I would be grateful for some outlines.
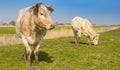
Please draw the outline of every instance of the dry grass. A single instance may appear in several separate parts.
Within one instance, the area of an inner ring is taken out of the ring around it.
[[[72,30],[67,30],[66,28],[65,30],[55,31],[51,31],[46,34],[45,39],[50,39],[63,37],[73,36],[73,34]]]
[[[16,37],[18,36],[14,35],[12,36],[6,36],[0,37],[0,46],[9,45],[20,44],[21,42],[22,41],[18,38]]]
[[[0,38],[0,46],[7,45],[11,44],[10,45],[16,44],[20,44],[21,42],[21,40],[15,35],[17,34],[9,34],[5,35],[1,35]],[[66,30],[68,29],[64,30],[56,31],[51,31],[47,32],[46,37],[45,35],[45,39],[51,39],[63,37],[73,36],[73,34],[72,30]]]
[[[69,31],[68,29],[59,30],[59,31],[51,31],[46,34],[45,39],[61,38],[60,37],[69,37],[69,36],[73,36],[73,32],[71,28]],[[104,28],[98,28],[98,29],[95,29],[98,33],[106,32],[107,30],[104,29]],[[119,27],[112,27],[111,30],[115,30],[115,29],[118,29]],[[110,31],[108,30],[108,31]]]
[[[65,37],[73,36],[73,32],[72,29],[61,29],[59,30],[54,30],[48,31],[45,37],[45,39],[52,39],[56,38]],[[11,45],[16,44],[20,44],[21,42],[21,40],[17,38],[16,34],[4,34],[2,35],[1,33],[0,38],[0,46],[7,45],[9,45],[13,44]],[[99,28],[97,29],[95,28],[97,32],[102,33],[100,32],[105,32],[107,31],[103,29],[105,28]],[[112,27],[112,30],[118,29],[120,27]]]

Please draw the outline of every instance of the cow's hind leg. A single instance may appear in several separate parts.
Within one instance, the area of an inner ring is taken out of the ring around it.
[[[76,31],[73,29],[75,41],[75,44],[78,45],[79,43],[79,39],[78,34],[77,36],[78,31]]]
[[[24,38],[26,37],[22,37],[22,40],[25,46],[25,55],[27,62],[26,60],[26,65],[28,68],[31,64],[31,49],[26,39]]]
[[[78,45],[79,45],[79,43],[80,37],[76,36],[75,37],[75,44]]]
[[[78,46],[80,41],[81,35],[81,31],[79,30],[73,33],[75,34],[74,38],[75,36],[75,42]]]
[[[23,55],[24,59],[28,58],[26,56],[26,47]]]

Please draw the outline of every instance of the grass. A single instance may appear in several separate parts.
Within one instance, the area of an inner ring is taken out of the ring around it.
[[[98,25],[92,27],[97,28],[110,28],[115,26],[111,26],[107,25],[109,26],[105,25],[96,26]]]
[[[0,34],[15,34],[17,32],[15,31],[15,27],[0,27]],[[52,31],[54,30],[54,31],[57,31],[57,30],[62,30],[62,29],[71,29],[71,27],[70,26],[57,26]],[[51,31],[51,30],[50,30]]]
[[[0,34],[15,34],[16,32],[15,31],[15,27],[0,27]]]
[[[117,30],[111,31],[105,33],[101,33],[100,36],[99,45],[95,46],[90,46],[86,44],[85,45],[86,39],[87,38],[82,38],[81,40],[81,44],[77,46],[74,43],[74,39],[73,37],[69,37],[54,39],[48,39],[43,42],[40,48],[39,60],[40,65],[39,66],[35,66],[34,63],[34,59],[32,54],[32,63],[33,61],[31,68],[30,66],[30,70],[119,70],[120,68],[120,47],[119,45],[120,41],[119,37],[120,33],[120,29]],[[25,60],[24,60],[22,55],[24,54],[24,45],[20,44],[16,45],[14,45],[2,46],[0,48],[0,70],[24,70],[28,69],[25,67]]]
[[[71,28],[71,26],[66,26],[68,25],[64,26],[58,26],[60,25],[56,26],[53,30],[55,31],[65,29],[70,30]]]

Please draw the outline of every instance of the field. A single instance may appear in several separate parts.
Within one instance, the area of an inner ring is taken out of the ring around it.
[[[8,34],[16,34],[15,29],[15,27],[0,27],[0,35],[5,34],[3,35]],[[64,26],[56,26],[52,31],[58,31],[63,29],[70,30],[71,28],[71,26],[66,26],[68,25]],[[112,27],[114,26],[94,26],[95,29],[101,28]],[[50,31],[52,30],[48,30]]]
[[[39,66],[35,66],[34,63],[34,58],[32,53],[32,66],[28,69],[33,70],[119,70],[120,68],[120,47],[119,45],[120,41],[119,37],[120,33],[120,29],[116,29],[118,30],[115,30],[103,33],[100,34],[99,45],[95,46],[91,46],[87,44],[86,43],[86,38],[83,37],[81,40],[81,44],[77,46],[76,46],[74,42],[74,38],[72,37],[65,37],[53,39],[45,39],[40,48],[39,57],[40,64]],[[24,50],[24,45],[22,44],[18,44],[14,45],[10,45],[2,46],[0,48],[0,70],[26,70],[29,68],[26,68],[25,63],[25,59],[23,58]],[[11,31],[11,34],[15,34],[14,33],[13,29],[9,31],[9,32]],[[59,30],[63,28],[62,27],[59,27],[55,30]],[[0,30],[0,34],[4,34],[6,32],[1,32]],[[97,28],[102,28],[103,26],[101,27],[94,27]],[[70,29],[69,27],[66,29]],[[9,30],[8,28],[7,30]],[[7,35],[7,32],[6,33]]]

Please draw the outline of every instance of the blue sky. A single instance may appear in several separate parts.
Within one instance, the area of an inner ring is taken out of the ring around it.
[[[54,12],[51,15],[53,19],[54,22],[64,23],[68,22],[67,23],[71,22],[72,18],[75,18],[73,17],[77,16],[89,19],[92,24],[120,24],[120,0],[0,0],[0,23],[3,22],[10,22],[12,20],[16,20],[17,18],[17,14],[20,9],[23,8],[34,5],[39,2],[42,2],[49,6],[52,6],[54,8]]]

